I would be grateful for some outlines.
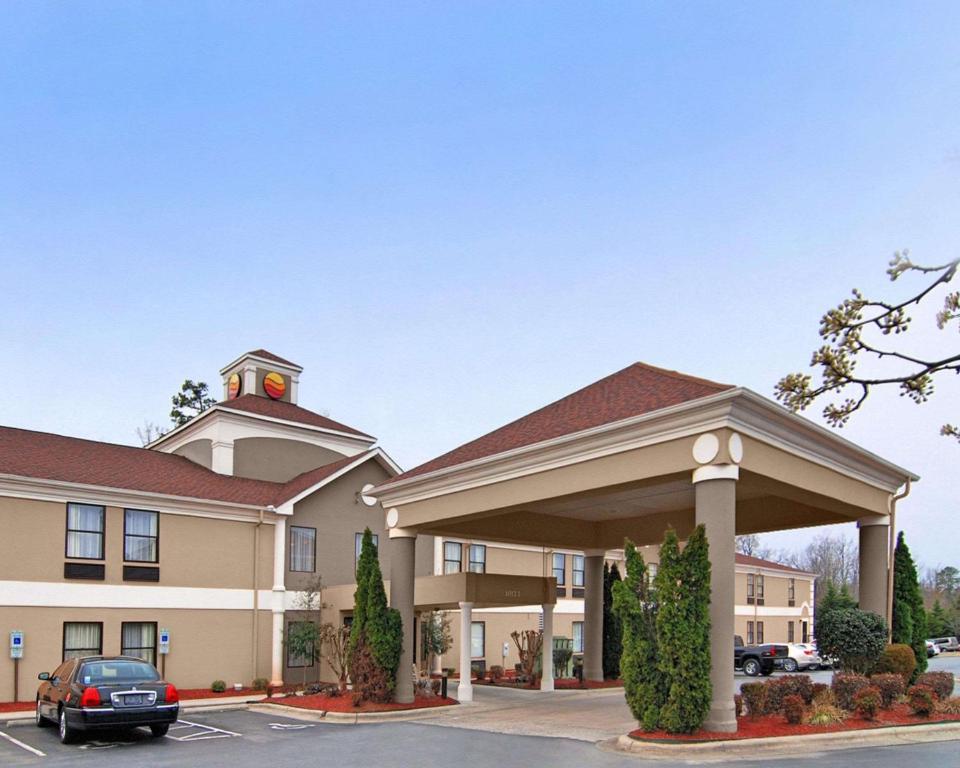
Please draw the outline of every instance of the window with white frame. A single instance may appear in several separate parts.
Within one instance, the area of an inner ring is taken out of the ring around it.
[[[754,636],[754,621],[747,621],[747,645],[753,645],[755,641]]]
[[[655,579],[658,572],[658,563],[650,563],[647,567],[647,572],[648,586],[652,587]]]
[[[583,587],[585,583],[584,555],[573,555],[572,560],[572,585],[575,587]]]
[[[572,625],[572,649],[573,653],[583,653],[584,649],[584,621],[575,621]]]
[[[475,659],[481,659],[485,657],[485,622],[471,622],[471,657]]]
[[[316,566],[315,554],[316,548],[316,528],[290,526],[290,572],[315,572]]]
[[[157,625],[151,622],[122,622],[121,627],[121,655],[140,658],[156,666],[156,647]]]
[[[63,622],[63,660],[86,656],[102,655],[102,622]]]
[[[474,573],[485,574],[486,560],[486,545],[472,544],[469,547],[469,571]]]
[[[105,508],[101,506],[77,503],[68,503],[67,508],[66,539],[66,557],[80,559],[104,559]]]
[[[135,509],[124,509],[124,561],[137,562],[158,563],[159,513],[155,511],[151,511]]]
[[[756,605],[764,605],[764,576],[759,574],[756,577]]]
[[[757,625],[757,638],[756,640],[757,644],[764,644],[764,622],[758,620]]]
[[[791,577],[788,581],[788,607],[795,607],[795,579]]]
[[[566,556],[562,553],[554,553],[552,557],[552,575],[556,580],[557,586],[565,586],[565,574]]]
[[[789,620],[788,625],[788,635],[787,639],[788,643],[795,643],[795,622]]]
[[[452,542],[448,541],[444,543],[444,574],[460,573],[462,569],[462,544],[458,542]]]

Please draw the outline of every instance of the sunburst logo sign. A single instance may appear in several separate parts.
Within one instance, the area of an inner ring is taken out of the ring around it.
[[[227,391],[228,399],[234,399],[239,396],[242,386],[241,376],[237,373],[233,373],[228,380]]]
[[[286,389],[285,381],[281,375],[275,372],[271,372],[265,375],[263,382],[263,387],[266,394],[271,398],[276,400],[282,398]]]

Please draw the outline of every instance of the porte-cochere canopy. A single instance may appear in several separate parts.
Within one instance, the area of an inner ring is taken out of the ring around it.
[[[583,550],[587,556],[585,674],[600,677],[600,577],[604,550],[622,547],[626,537],[639,544],[657,544],[670,526],[683,538],[699,523],[706,525],[712,566],[711,608],[714,703],[707,727],[734,730],[732,665],[716,662],[732,656],[734,535],[858,521],[861,533],[861,606],[886,616],[889,519],[896,494],[917,476],[749,390],[636,363],[539,410],[390,480],[374,490],[386,511],[391,538],[431,534]]]

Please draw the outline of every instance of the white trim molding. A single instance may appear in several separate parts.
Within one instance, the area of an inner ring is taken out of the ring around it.
[[[249,589],[148,586],[4,580],[0,582],[0,605],[22,607],[55,608],[130,609],[225,610],[239,610],[252,611],[254,607],[254,591]],[[272,591],[260,589],[258,593],[258,604],[261,610],[267,610]]]

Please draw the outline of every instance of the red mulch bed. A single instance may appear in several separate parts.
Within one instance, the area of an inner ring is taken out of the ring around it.
[[[291,696],[269,699],[270,703],[305,709],[345,713],[353,713],[376,712],[410,710],[439,707],[457,704],[456,700],[449,698],[417,696],[413,704],[365,702],[359,706],[353,706],[351,694],[349,692],[343,695],[334,697],[322,694],[303,696]]]
[[[840,724],[824,726],[788,724],[782,715],[767,715],[759,718],[743,717],[738,719],[738,733],[727,733],[700,731],[690,734],[671,734],[661,730],[649,732],[638,729],[629,734],[632,738],[642,741],[673,742],[694,742],[736,740],[784,736],[817,734],[929,723],[960,721],[960,715],[934,714],[929,717],[919,717],[912,714],[905,703],[879,712],[876,720],[869,721],[852,714]]]
[[[34,709],[35,703],[31,701],[29,702],[0,702],[0,713],[4,713],[26,711],[31,711]]]
[[[246,687],[238,691],[230,687],[226,691],[217,693],[212,691],[208,688],[194,689],[178,689],[181,700],[190,700],[212,698],[222,698],[238,696],[265,695],[265,691]]]

